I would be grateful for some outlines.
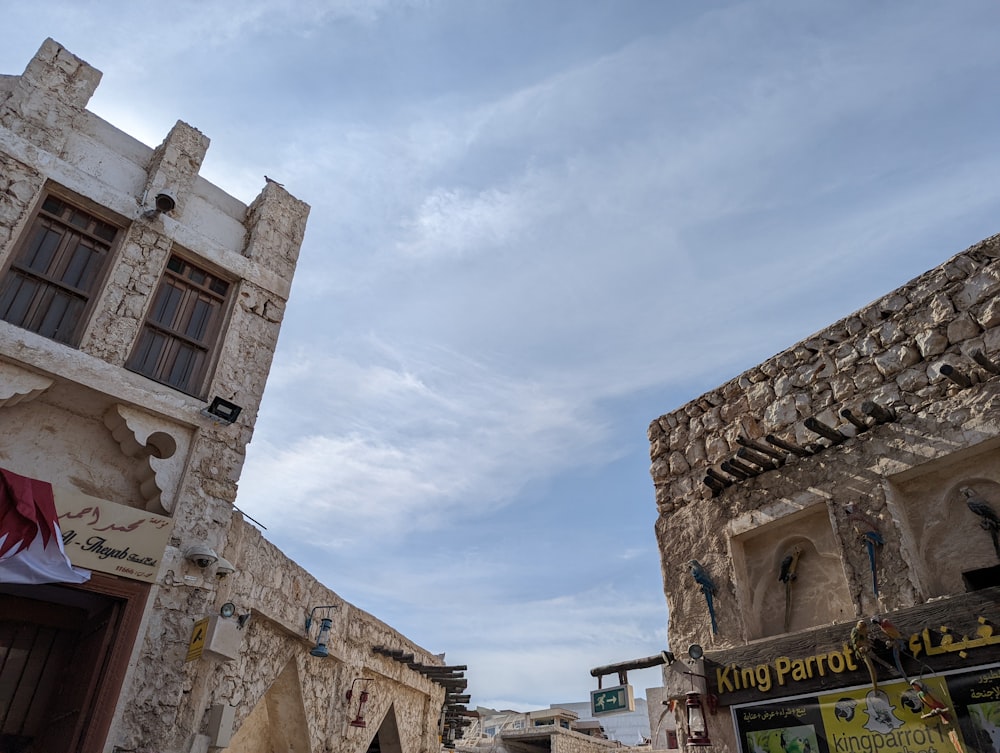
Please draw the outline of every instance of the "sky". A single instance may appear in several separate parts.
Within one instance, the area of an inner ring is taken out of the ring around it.
[[[266,527],[265,536],[338,594],[454,664],[467,664],[471,705],[527,710],[589,698],[592,667],[655,654],[667,647],[667,612],[654,529],[657,512],[649,468],[647,424],[1000,230],[1000,44],[1000,5],[993,0],[803,2],[799,0],[337,0],[147,1],[0,0],[0,73],[18,75],[47,36],[105,73],[88,109],[153,147],[180,118],[213,140],[200,174],[246,203],[257,196],[266,173],[313,207],[280,340],[239,488],[238,507]],[[657,669],[628,674],[638,694],[660,682]]]

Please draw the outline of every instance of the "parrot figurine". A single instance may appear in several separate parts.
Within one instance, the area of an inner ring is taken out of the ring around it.
[[[795,576],[791,571],[791,566],[793,562],[793,556],[790,554],[784,557],[780,565],[778,580],[781,582],[787,583]]]
[[[716,586],[701,564],[697,560],[693,559],[688,562],[691,575],[698,584],[706,600],[711,622],[711,626],[713,634],[717,634],[717,623],[714,608],[713,597],[717,592]]]
[[[996,555],[1000,560],[1000,518],[994,510],[987,502],[977,495],[974,490],[968,487],[961,487],[960,492],[964,495],[968,509],[980,518],[980,526],[990,533]]]
[[[924,684],[918,680],[912,680],[909,684],[927,711],[921,715],[921,719],[938,718],[948,732],[948,736],[957,753],[964,753],[958,734],[952,723],[952,718],[950,709],[930,693]]]
[[[867,552],[872,579],[873,593],[877,599],[879,595],[877,577],[877,556],[878,552],[884,544],[884,540],[879,530],[876,520],[868,514],[860,509],[852,503],[848,503],[845,507],[848,519],[854,521],[854,529]]]
[[[867,551],[869,562],[872,581],[873,593],[877,599],[879,595],[877,577],[877,552],[884,544],[884,540],[881,534],[877,531],[873,529],[863,532],[859,531],[860,538]]]
[[[796,572],[798,560],[802,552],[801,547],[795,546],[789,554],[785,556],[780,564],[778,580],[785,584],[785,602],[784,631],[788,632],[790,628],[792,605],[792,583],[796,578]]]
[[[907,640],[894,624],[888,618],[875,616],[871,618],[871,623],[879,629],[885,638],[885,644],[887,648],[891,649],[893,661],[897,672],[909,684],[909,679],[902,666],[901,659],[902,651],[907,644]]]
[[[872,659],[872,646],[867,623],[863,620],[858,620],[855,626],[850,633],[849,644],[855,656],[866,665],[874,691],[878,691],[877,676]]]

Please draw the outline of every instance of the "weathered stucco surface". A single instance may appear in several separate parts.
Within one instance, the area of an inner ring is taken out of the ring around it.
[[[152,585],[104,750],[167,753],[208,750],[213,706],[233,706],[236,751],[365,751],[377,732],[385,753],[419,753],[437,748],[444,688],[405,664],[371,651],[376,646],[402,650],[426,666],[443,662],[377,619],[347,603],[272,546],[231,507],[275,348],[310,208],[271,182],[248,207],[198,176],[209,139],[180,121],[157,148],[149,148],[85,111],[101,73],[48,39],[22,76],[0,79],[0,275],[6,268],[45,191],[52,190],[121,227],[107,275],[89,307],[80,346],[75,349],[0,320],[0,464],[6,469],[115,503],[171,516],[173,529],[156,582]],[[231,281],[227,315],[203,394],[187,395],[124,369],[170,254],[179,250]],[[195,621],[213,615],[227,650],[185,662]],[[334,605],[329,659],[311,657],[318,625],[306,635],[305,618],[316,605]],[[236,568],[228,577],[188,562],[182,553],[193,544],[207,545]],[[201,413],[214,394],[243,407],[235,424],[218,423]],[[351,725],[359,708],[344,695],[357,678],[367,678],[366,725]],[[170,213],[152,213],[156,193],[173,192],[177,203]],[[236,604],[236,617],[217,617],[223,602]]]

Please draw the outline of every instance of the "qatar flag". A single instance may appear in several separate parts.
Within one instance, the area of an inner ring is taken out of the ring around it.
[[[21,476],[0,468],[0,583],[32,584],[51,583],[82,583],[90,578],[90,571],[74,567],[66,556],[53,497],[52,487],[49,483]]]

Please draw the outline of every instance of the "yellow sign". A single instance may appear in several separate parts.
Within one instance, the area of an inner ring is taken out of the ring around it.
[[[209,618],[205,617],[194,623],[187,653],[186,661],[191,661],[201,657],[205,646],[208,630]]]
[[[829,674],[837,674],[847,671],[856,671],[858,667],[854,660],[853,651],[845,644],[841,650],[794,660],[787,657],[778,657],[773,664],[761,664],[751,668],[743,668],[733,664],[717,668],[717,686],[719,694],[754,688],[762,692],[769,692],[775,683],[780,686],[785,685],[789,679],[793,681],[801,681]]]
[[[965,673],[943,676],[939,675],[880,683],[877,688],[869,686],[837,690],[810,697],[804,697],[734,708],[741,753],[985,753],[996,749],[990,741],[991,715],[997,711],[994,702],[978,703],[1000,689],[1000,670],[987,666]]]
[[[877,690],[870,687],[844,692],[821,699],[820,708],[830,751],[870,750],[882,753],[903,753],[933,749],[946,751],[952,746],[949,736],[956,730],[949,715],[945,715],[944,719],[930,715],[915,691],[904,681],[881,684]],[[953,706],[944,679],[940,677],[932,677],[921,680],[926,697],[937,699],[948,710]]]
[[[66,554],[75,566],[147,582],[155,580],[172,528],[173,519],[137,508],[129,507],[86,495],[74,489],[53,487],[54,499]]]

